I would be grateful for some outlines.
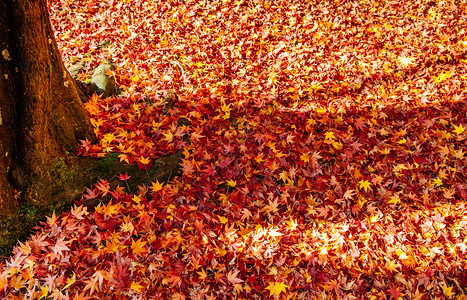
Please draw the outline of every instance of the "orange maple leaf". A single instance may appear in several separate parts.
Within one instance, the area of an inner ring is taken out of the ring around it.
[[[141,238],[136,241],[133,238],[132,241],[131,249],[132,249],[134,254],[139,255],[140,255],[147,252],[147,250],[145,247],[145,246],[147,243],[147,241],[142,241],[142,238]]]

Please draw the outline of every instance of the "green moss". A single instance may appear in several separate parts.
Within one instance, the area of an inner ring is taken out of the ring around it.
[[[65,185],[70,183],[76,178],[77,174],[77,173],[76,169],[72,166],[70,166],[66,163],[65,158],[61,157],[57,158],[53,166],[52,167],[52,175],[54,180],[60,185]]]
[[[148,176],[151,178],[155,176],[156,175],[157,175],[159,167],[157,163],[154,163],[152,167],[146,172],[148,172]]]
[[[15,213],[11,214],[10,218],[3,218],[0,222],[0,256],[9,256],[13,247],[20,241],[24,242],[30,235],[34,231],[33,227],[37,226],[42,221],[46,221],[46,216],[50,216],[54,211],[57,215],[70,208],[72,203],[54,202],[48,205],[39,206],[28,203],[22,203]],[[60,157],[55,160],[50,171],[51,178],[56,185],[65,187],[74,181],[78,174],[75,166],[69,163],[66,157]],[[38,175],[33,174],[32,176],[33,182]]]
[[[18,210],[9,218],[5,218],[0,221],[0,256],[6,257],[10,255],[13,248],[19,241],[25,242],[34,231],[33,227],[37,226],[41,222],[46,221],[46,217],[52,215],[54,211],[57,216],[64,211],[70,209],[71,204],[68,204],[56,202],[46,206],[37,206],[30,204],[22,204]]]
[[[37,207],[30,205],[24,205],[22,211],[23,209],[24,214],[24,218],[26,222],[29,222],[34,221],[38,214],[38,212]]]
[[[99,159],[99,160],[96,167],[94,169],[95,172],[108,174],[116,161],[118,160],[118,157],[119,153],[109,153],[103,158]]]

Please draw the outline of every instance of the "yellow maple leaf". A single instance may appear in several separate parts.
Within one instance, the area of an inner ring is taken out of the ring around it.
[[[323,114],[327,112],[326,108],[317,108],[315,111],[319,114]]]
[[[453,132],[459,135],[463,133],[465,130],[465,129],[462,125],[461,123],[459,126],[453,125],[455,129],[454,128]]]
[[[303,153],[300,155],[300,159],[306,163],[309,162],[310,158],[309,156],[309,152],[305,152],[307,153]]]
[[[449,297],[455,294],[456,293],[452,292],[453,286],[449,287],[448,287],[445,282],[441,287],[443,290],[444,295],[448,297]]]
[[[166,140],[168,142],[172,142],[173,140],[174,134],[173,136],[172,132],[168,131],[170,132],[164,133],[162,134],[165,136],[164,140]]]
[[[150,159],[146,157],[143,157],[138,160],[143,164],[146,165],[150,163]]]
[[[157,183],[151,182],[152,186],[151,189],[153,192],[157,192],[157,191],[161,190],[164,184],[163,183],[159,183],[159,182],[157,179],[156,182]]]
[[[384,155],[386,155],[390,153],[391,149],[388,147],[383,148],[385,149],[380,149],[379,152]]]
[[[270,291],[270,296],[275,295],[279,296],[281,292],[282,292],[286,293],[286,289],[288,286],[283,282],[269,282],[269,286],[265,288]]]
[[[441,72],[438,76],[433,78],[435,82],[440,83],[440,82],[445,80],[446,79],[450,78],[453,72],[452,69],[451,71],[443,72]]]
[[[398,195],[397,195],[390,197],[390,200],[388,202],[388,203],[393,204],[399,204],[401,200],[400,199]]]
[[[277,74],[275,72],[271,72],[268,76],[269,77],[268,80],[267,84],[268,86],[275,85],[278,81]]]
[[[40,295],[39,299],[41,299],[47,297],[48,293],[48,289],[47,286],[39,286],[41,291],[39,295]],[[2,288],[1,281],[0,283],[0,288]]]
[[[138,103],[134,103],[132,106],[135,111],[137,112],[141,111],[139,110],[141,109],[139,104]]]
[[[230,118],[230,112],[231,110],[230,105],[232,104],[225,105],[227,104],[223,104],[221,107],[222,112],[224,112],[224,116],[221,117],[224,119],[224,120]]]
[[[325,139],[328,140],[336,139],[335,134],[334,136],[334,132],[330,131],[327,131],[325,134]]]
[[[134,226],[131,222],[130,220],[130,222],[126,222],[121,224],[120,227],[123,232],[131,232],[129,233],[133,232],[134,228]]]
[[[120,154],[118,157],[120,160],[120,162],[124,161],[128,164],[130,164],[130,162],[128,158],[128,155],[124,154]]]
[[[362,189],[362,187],[365,191],[366,193],[369,187],[370,188],[371,183],[369,181],[365,180],[361,180],[357,183],[359,183],[359,188]]]
[[[135,291],[141,293],[141,292],[143,288],[143,286],[138,283],[140,282],[132,282],[130,288]]]
[[[293,230],[297,228],[298,224],[298,222],[290,217],[291,218],[287,221],[286,222],[287,225],[290,230]]]
[[[221,216],[218,215],[217,217],[219,218],[221,224],[224,224],[228,222],[228,218]]]
[[[105,247],[106,248],[103,248],[104,253],[114,253],[118,250],[123,248],[121,247],[120,246],[120,241],[118,237],[116,237],[111,240],[113,241],[107,241]]]
[[[372,223],[374,223],[378,221],[379,219],[379,215],[372,215],[369,217],[369,221]]]
[[[405,251],[401,250],[402,249],[399,249],[395,250],[396,255],[398,255],[399,259],[407,259],[408,257]]]
[[[207,276],[206,271],[205,273],[204,269],[201,269],[201,271],[196,273],[199,275],[200,280],[204,280]]]
[[[437,177],[437,178],[431,180],[434,186],[437,187],[442,186],[443,184],[442,180],[441,179]]]
[[[263,153],[259,153],[255,158],[256,162],[259,164],[264,161],[265,161],[264,156],[264,154]]]
[[[280,151],[274,151],[275,156],[278,158],[280,158],[284,156],[286,156],[289,154],[285,154]]]
[[[140,79],[141,78],[137,75],[134,76],[130,79],[134,82],[138,82]]]
[[[332,140],[331,143],[334,148],[339,150],[340,149],[343,147],[343,144],[338,142],[336,142]]]
[[[102,212],[103,212],[105,216],[109,217],[110,216],[115,215],[119,212],[120,206],[122,204],[118,203],[113,205],[111,205],[112,202],[110,201],[105,207],[104,205]]]
[[[397,272],[397,269],[401,267],[401,265],[397,263],[392,260],[388,260],[390,261],[386,261],[385,266],[389,271],[393,272]]]
[[[406,143],[406,139],[404,138],[403,138],[396,143],[401,144],[402,144]]]
[[[243,288],[242,284],[234,284],[234,291],[237,295],[242,292],[243,292]]]
[[[279,178],[284,182],[286,182],[288,180],[288,176],[286,171],[285,170],[283,171],[279,174]]]
[[[73,276],[71,278],[67,278],[66,283],[67,283],[63,288],[64,290],[68,288],[76,282],[76,275],[73,271]],[[45,292],[47,291],[47,287],[45,287],[45,291],[43,290],[41,291]],[[47,293],[46,293],[44,297],[47,296]],[[41,288],[42,290],[42,287]]]
[[[132,199],[135,203],[139,204],[141,202],[141,198],[137,195],[133,195]]]
[[[112,133],[107,133],[103,135],[102,141],[101,139],[103,145],[108,145],[116,138],[114,134]]]
[[[233,187],[237,186],[236,185],[236,181],[232,180],[226,180],[227,185]]]

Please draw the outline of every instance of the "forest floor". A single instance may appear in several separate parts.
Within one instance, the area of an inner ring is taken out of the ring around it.
[[[156,180],[149,185],[129,186],[127,174],[109,174],[121,181],[117,187],[110,186],[106,177],[89,187],[71,211],[49,217],[26,242],[18,244],[10,258],[0,264],[0,296],[12,299],[308,299],[465,299],[467,291],[467,180],[466,176],[467,110],[467,3],[463,1],[421,1],[189,0],[139,1],[49,0],[51,19],[67,67],[84,58],[86,63],[78,79],[88,81],[96,65],[111,58],[116,67],[111,73],[125,93],[104,99],[94,95],[85,105],[99,140],[95,145],[83,140],[80,154],[93,157],[113,156],[148,173],[156,159],[182,150],[181,174],[164,183]],[[105,199],[109,202],[90,209],[79,205],[81,200]]]

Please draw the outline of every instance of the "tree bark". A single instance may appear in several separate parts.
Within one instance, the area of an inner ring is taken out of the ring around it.
[[[6,212],[10,212],[15,209],[17,205],[14,201],[12,188],[8,181],[12,166],[12,161],[15,145],[15,118],[16,112],[14,103],[16,98],[14,79],[11,65],[12,65],[10,56],[11,48],[8,41],[8,33],[9,25],[7,21],[6,3],[2,1],[0,3],[0,92],[0,210]]]
[[[81,139],[95,140],[95,136],[88,116],[81,101],[75,81],[71,78],[62,61],[53,33],[48,14],[46,0],[0,0],[0,209],[4,220],[13,216],[22,202],[34,205],[43,205],[57,201],[64,189],[78,189],[76,177],[80,175],[80,162],[75,154]],[[8,234],[4,224],[0,224],[0,240],[3,233]],[[14,189],[21,193],[18,201],[13,195]]]
[[[51,214],[53,209],[63,210],[70,206],[82,193],[84,187],[111,173],[126,172],[131,175],[134,184],[148,184],[152,181],[164,181],[176,175],[180,167],[181,151],[157,160],[151,174],[139,171],[136,166],[130,166],[114,161],[105,175],[99,168],[100,162],[93,159],[80,157],[76,155],[80,140],[96,141],[95,135],[82,101],[95,92],[102,92],[92,85],[87,85],[74,80],[64,66],[53,33],[48,14],[46,0],[0,0],[0,214],[0,256],[8,254],[18,238],[23,240],[29,233],[31,228],[47,214]],[[89,206],[96,205],[92,203],[82,203]]]

